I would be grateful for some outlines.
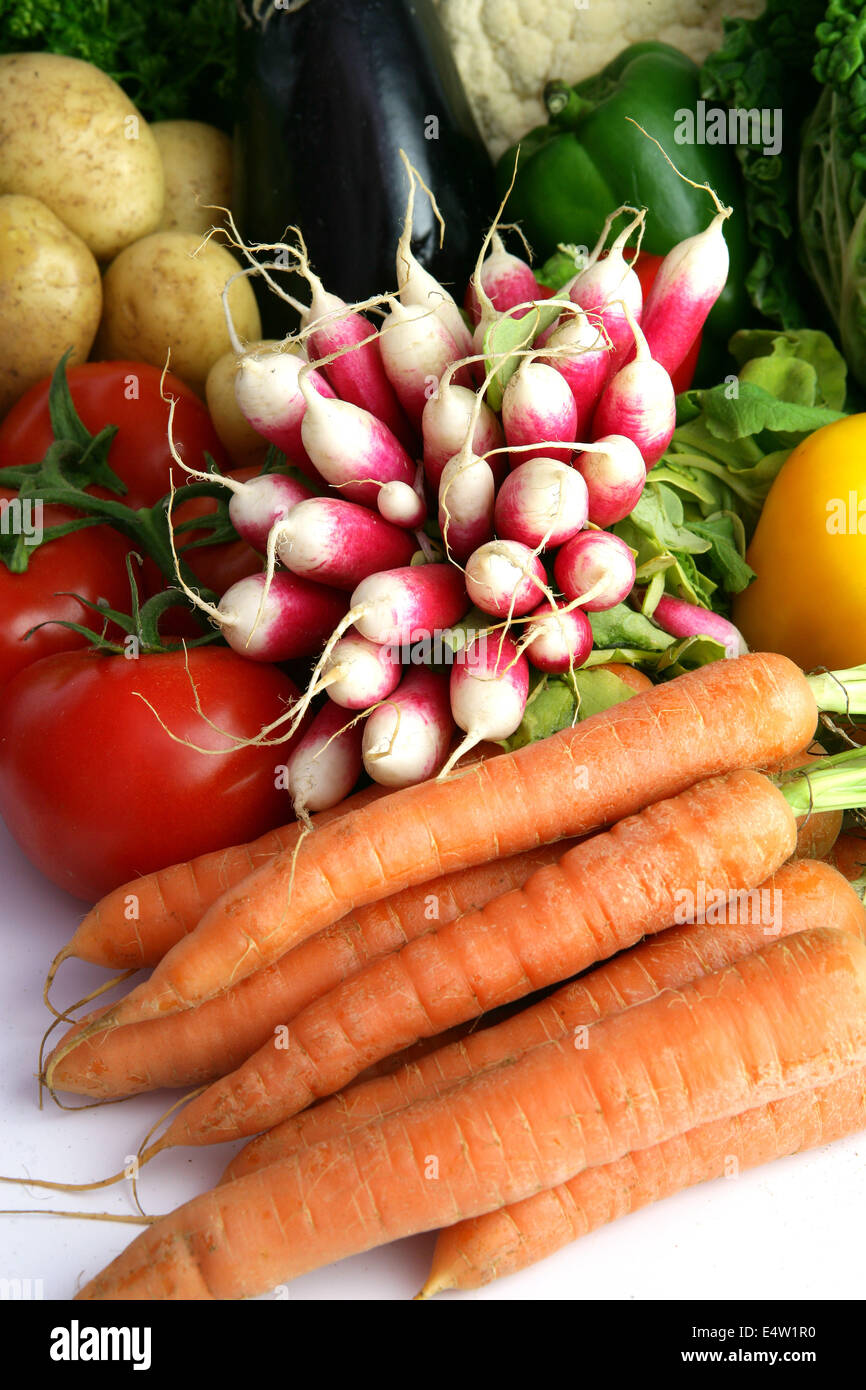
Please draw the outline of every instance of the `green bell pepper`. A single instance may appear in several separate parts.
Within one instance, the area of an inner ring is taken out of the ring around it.
[[[503,154],[497,165],[497,181],[503,197],[516,171],[514,186],[506,204],[504,219],[521,223],[535,254],[542,260],[552,255],[561,242],[592,248],[609,213],[624,203],[648,208],[643,249],[663,256],[678,242],[705,229],[714,212],[709,194],[680,180],[659,149],[627,117],[631,117],[660,142],[682,173],[697,183],[709,183],[724,204],[735,208],[724,229],[730,255],[729,280],[708,320],[705,334],[719,346],[754,317],[744,287],[747,247],[744,201],[734,149],[721,145],[676,143],[675,133],[682,124],[677,112],[696,111],[700,96],[698,67],[685,55],[665,44],[650,42],[631,45],[599,73],[571,87],[563,82],[549,82],[544,92],[550,120]]]

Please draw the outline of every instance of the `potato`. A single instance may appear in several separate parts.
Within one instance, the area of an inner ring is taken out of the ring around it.
[[[165,204],[157,230],[176,230],[204,234],[213,225],[221,225],[222,214],[202,206],[209,203],[218,207],[230,207],[232,186],[232,142],[224,132],[205,123],[189,120],[172,120],[153,123],[150,128],[159,148],[163,163],[165,180]]]
[[[52,373],[64,351],[72,347],[72,361],[86,361],[99,323],[102,303],[101,277],[95,258],[84,242],[66,227],[43,202],[26,196],[0,195],[0,418],[31,385]]]
[[[202,395],[210,366],[231,347],[221,296],[227,280],[241,268],[228,250],[212,241],[202,247],[198,234],[167,231],[152,234],[127,247],[110,265],[103,278],[104,309],[94,353],[102,359],[140,359],[162,368],[171,350],[171,370]],[[236,280],[229,293],[228,302],[236,332],[242,340],[252,341],[261,338],[259,310],[248,279]]]
[[[157,228],[164,200],[164,178],[159,149],[145,121],[117,83],[88,62],[47,52],[0,55],[0,193],[22,194],[42,200],[103,261],[113,258],[122,248]]]
[[[263,464],[269,443],[249,425],[236,403],[234,388],[234,378],[239,356],[233,351],[229,351],[219,358],[211,368],[206,381],[206,401],[213,425],[234,466],[238,468]],[[276,346],[276,340],[265,340],[249,344],[250,349]]]

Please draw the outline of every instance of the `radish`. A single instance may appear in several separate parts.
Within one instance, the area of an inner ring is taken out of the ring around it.
[[[400,648],[450,628],[464,616],[470,606],[461,572],[453,565],[443,563],[419,565],[372,574],[357,587],[350,598],[356,628],[373,642]]]
[[[427,516],[427,510],[424,498],[412,487],[404,481],[396,480],[383,485],[380,489],[377,498],[377,507],[380,515],[393,524],[412,530],[422,526]]]
[[[559,588],[569,601],[579,604],[588,611],[600,611],[608,609],[623,601],[633,588],[636,568],[633,552],[619,537],[604,531],[584,531],[565,544],[558,552],[554,564],[554,577]]]
[[[390,695],[399,684],[402,672],[399,660],[390,648],[371,641],[356,632],[344,636],[335,643],[323,667],[319,689],[327,689],[329,698],[341,708],[359,710],[365,709]]]
[[[446,369],[464,356],[451,334],[432,309],[419,304],[404,305],[392,297],[388,301],[390,309],[380,328],[380,350],[384,368],[403,408],[413,425],[420,426],[424,407]],[[455,373],[460,383],[468,386],[470,381],[467,370],[461,366]]]
[[[311,288],[311,304],[302,312],[302,322],[314,357],[330,359],[323,369],[341,400],[365,408],[387,425],[408,451],[414,447],[413,433],[385,371],[381,358],[377,331],[371,323],[337,296],[326,291],[320,279],[304,264],[302,271]]]
[[[546,346],[550,354],[538,359],[562,375],[570,387],[576,407],[575,436],[587,433],[593,412],[610,370],[612,350],[599,326],[591,322],[583,311],[578,310],[559,322],[547,340]]]
[[[342,589],[351,590],[372,573],[409,564],[416,547],[411,535],[403,528],[393,525],[367,508],[342,499],[324,496],[311,498],[298,504],[286,519],[273,528],[268,543],[269,562],[275,557],[293,573]]]
[[[663,593],[651,615],[656,624],[672,636],[679,638],[698,636],[708,637],[722,645],[728,658],[734,658],[746,653],[748,648],[740,631],[731,622],[710,610]],[[636,590],[635,599],[640,601],[644,595]]]
[[[528,356],[508,380],[503,396],[502,418],[506,441],[509,446],[539,445],[539,453],[565,463],[569,463],[577,433],[577,409],[570,387],[562,375],[552,367]],[[556,447],[556,441],[568,441],[562,448]],[[512,465],[523,461],[517,457],[512,459]]]
[[[729,254],[722,223],[731,215],[732,209],[719,207],[718,213],[704,231],[677,244],[662,261],[644,306],[641,325],[652,358],[672,374],[680,366],[726,283],[729,269]]]
[[[498,232],[494,232],[490,242],[490,249],[480,268],[479,276],[484,293],[498,313],[504,313],[518,305],[538,298],[538,286],[531,268],[525,261],[508,252]],[[475,287],[474,276],[469,283],[466,300],[466,306],[475,325],[480,322],[482,315],[482,305]]]
[[[503,634],[492,639],[483,633],[464,649],[459,660],[452,668],[450,679],[450,700],[453,717],[466,736],[452,754],[439,776],[444,777],[464,753],[484,740],[500,741],[510,737],[521,724],[527,701],[529,684],[529,665],[511,640]]]
[[[449,684],[447,678],[420,665],[408,670],[394,693],[368,716],[364,727],[362,744],[363,764],[369,776],[379,784],[397,788],[413,785],[435,776],[446,760],[455,730],[449,700]]]
[[[471,430],[471,448],[476,455],[483,455],[502,444],[504,437],[497,417],[483,399],[471,390],[453,383],[450,368],[441,379],[437,390],[428,400],[424,408],[421,421],[424,469],[428,482],[438,495],[440,477],[447,461],[463,447]],[[504,458],[498,468],[492,464],[495,478],[498,471],[505,472]]]
[[[299,373],[305,368],[309,388],[325,399],[335,399],[335,392],[322,373],[308,366],[303,357],[292,352],[270,349],[246,354],[240,360],[234,379],[235,396],[238,407],[253,429],[263,437],[285,452],[289,459],[316,481],[319,476],[304,447],[302,436],[302,422],[307,406],[299,381]]]
[[[593,648],[593,634],[591,624],[585,613],[579,608],[565,609],[546,601],[532,612],[520,646],[532,664],[542,671],[553,673],[563,673],[582,665]]]
[[[642,290],[637,274],[624,259],[623,250],[635,227],[643,230],[645,211],[641,210],[616,238],[606,256],[601,259],[601,252],[611,223],[622,211],[635,211],[627,207],[619,209],[607,219],[603,233],[589,258],[588,264],[573,281],[569,292],[571,300],[585,311],[599,312],[602,325],[613,349],[609,369],[613,372],[631,350],[633,343],[630,321],[640,322],[642,309]]]
[[[648,471],[658,462],[670,443],[676,423],[676,405],[675,394],[669,374],[661,364],[653,360],[643,334],[627,309],[635,344],[634,360],[619,369],[604,388],[593,417],[592,432],[594,441],[612,434],[625,435],[637,445]]]
[[[544,456],[530,458],[512,471],[497,494],[494,516],[496,532],[500,537],[519,542],[532,549],[559,546],[582,530],[587,520],[589,503],[586,483],[580,473],[562,462]]]
[[[646,467],[639,449],[632,440],[621,434],[611,434],[600,437],[576,457],[575,466],[586,483],[588,495],[588,514],[590,522],[600,527],[607,527],[624,518],[630,513],[642,494],[646,481]]]
[[[266,552],[269,534],[276,523],[283,522],[298,503],[314,497],[312,491],[297,479],[278,473],[268,473],[239,484],[235,479],[225,479],[233,494],[228,505],[229,517],[238,534],[254,548],[262,552]]]
[[[546,574],[541,561],[527,546],[512,540],[496,540],[481,546],[467,560],[465,572],[466,588],[472,602],[484,612],[499,617],[518,617],[529,612],[547,593]]]
[[[328,700],[306,731],[294,745],[287,763],[288,786],[297,818],[308,825],[308,815],[335,807],[351,793],[362,769],[362,730],[354,720],[348,723],[342,709]]]
[[[472,354],[472,336],[451,294],[418,262],[411,249],[415,192],[419,176],[402,149],[400,155],[409,176],[410,184],[404,221],[396,255],[396,273],[401,302],[405,305],[417,305],[434,311],[457,345],[459,357]],[[430,197],[443,234],[444,225],[434,198]]]
[[[380,484],[397,481],[413,484],[416,466],[397,438],[383,422],[362,407],[332,398],[321,397],[307,379],[310,368],[304,367],[299,376],[299,386],[306,405],[301,427],[302,441],[308,455],[323,478],[350,500],[375,508]]]
[[[229,587],[216,607],[189,593],[197,607],[208,613],[233,651],[253,660],[275,662],[307,658],[318,652],[336,624],[343,618],[348,606],[345,595],[332,588],[280,571],[273,575],[270,584],[264,574],[249,575]]]
[[[439,487],[438,519],[447,554],[460,562],[464,561],[481,545],[492,538],[494,531],[495,480],[490,464],[464,447],[447,462],[442,472]]]

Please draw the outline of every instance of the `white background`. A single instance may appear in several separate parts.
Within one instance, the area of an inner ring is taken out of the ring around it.
[[[474,1293],[443,1298],[522,1299],[860,1299],[866,1295],[866,1133],[832,1146],[691,1190],[594,1233],[533,1268]],[[0,1042],[0,1174],[86,1182],[119,1170],[157,1117],[178,1097],[168,1091],[74,1114],[58,1110],[50,1101],[39,1111],[35,1078],[39,1039],[50,1018],[40,998],[47,966],[85,912],[83,906],[52,886],[27,864],[0,822],[0,920],[3,948]],[[0,1208],[38,1208],[40,1215],[0,1216],[0,1278],[42,1279],[45,1299],[66,1300],[134,1237],[138,1227],[52,1218],[48,1209],[134,1212],[128,1183],[95,1193],[59,1194],[0,1184]],[[432,1233],[395,1244],[305,1276],[288,1287],[290,1299],[380,1300],[409,1299],[425,1280],[434,1241]],[[213,1184],[239,1145],[162,1153],[141,1175],[140,1197],[148,1213],[164,1212]],[[64,963],[55,986],[55,1002],[70,1003],[107,978],[105,972],[73,961]]]

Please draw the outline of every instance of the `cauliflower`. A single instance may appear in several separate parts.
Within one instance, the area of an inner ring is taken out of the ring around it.
[[[529,129],[547,119],[541,96],[544,83],[553,77],[575,82],[596,72],[629,44],[649,40],[667,41],[699,62],[722,41],[722,16],[753,18],[763,10],[763,0],[644,0],[635,7],[620,0],[437,0],[441,19],[450,39],[476,120],[494,159]]]

